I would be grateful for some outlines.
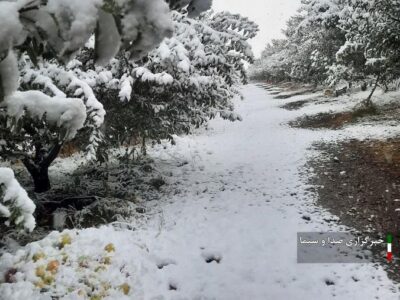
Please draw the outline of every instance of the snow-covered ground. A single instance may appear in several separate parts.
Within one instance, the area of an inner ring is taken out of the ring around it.
[[[260,87],[250,85],[243,89],[244,101],[237,100],[237,109],[244,121],[232,123],[216,119],[210,123],[209,129],[188,137],[178,138],[176,147],[156,148],[149,153],[171,176],[169,180],[177,190],[176,195],[162,201],[149,203],[152,215],[146,225],[134,231],[109,226],[68,233],[71,241],[58,250],[57,245],[63,239],[55,232],[42,241],[31,244],[13,255],[5,255],[0,260],[0,271],[4,272],[12,267],[20,271],[13,275],[18,284],[0,284],[0,298],[5,300],[24,299],[50,299],[51,292],[69,296],[60,299],[84,299],[84,293],[78,291],[85,281],[95,286],[104,286],[104,282],[108,283],[104,298],[92,299],[218,299],[399,299],[398,288],[388,278],[382,268],[369,264],[296,264],[297,231],[340,231],[344,227],[322,221],[328,214],[312,204],[316,196],[309,192],[300,171],[312,152],[309,148],[313,141],[338,137],[336,133],[288,128],[286,122],[304,113],[300,111],[289,111],[279,108],[283,100],[275,100]],[[62,261],[66,252],[68,257],[53,275],[56,285],[47,293],[40,294],[32,284],[37,278],[32,270],[53,260]],[[35,262],[31,260],[34,253],[51,253]],[[93,278],[86,278],[89,269],[99,270]],[[115,251],[105,251],[111,242]],[[91,261],[81,266],[81,259]],[[189,162],[183,166],[178,163],[183,160]],[[303,216],[311,217],[311,221],[304,220]],[[103,257],[110,257],[106,264]],[[121,288],[125,284],[129,290]]]

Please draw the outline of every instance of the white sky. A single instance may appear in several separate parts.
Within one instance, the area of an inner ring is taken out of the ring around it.
[[[253,47],[254,52],[257,58],[259,56],[267,43],[272,39],[282,37],[281,29],[285,27],[286,22],[289,17],[294,14],[300,5],[300,0],[213,0],[213,9],[216,11],[226,10],[232,13],[238,13],[249,18],[257,23],[261,27],[257,37],[250,42]]]

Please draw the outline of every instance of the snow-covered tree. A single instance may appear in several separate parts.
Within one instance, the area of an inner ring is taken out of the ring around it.
[[[273,82],[278,82],[290,79],[291,63],[289,52],[289,48],[287,46],[287,40],[284,39],[280,40],[272,40],[272,42],[268,44],[262,53],[260,58],[256,60],[250,68],[249,72],[252,78],[260,80],[265,80]]]
[[[376,81],[365,103],[370,106],[373,93],[380,84],[384,90],[388,89],[388,84],[398,79],[400,75],[400,34],[400,1],[396,0],[371,1],[357,0],[350,1],[342,0],[303,0],[299,12],[290,19],[284,32],[286,37],[282,43],[284,46],[271,52],[272,47],[267,48],[264,54],[256,63],[252,70],[253,76],[275,80],[296,80],[306,82],[324,82],[333,86],[344,79],[350,85],[357,83],[366,89],[366,82]]]
[[[229,120],[236,120],[240,118],[233,112],[232,97],[237,93],[235,86],[248,81],[243,61],[253,62],[253,55],[247,40],[255,36],[258,29],[257,25],[246,18],[228,13],[207,13],[196,19],[189,18],[187,13],[174,12],[173,16],[174,24],[174,35],[164,40],[159,47],[152,51],[142,60],[134,62],[128,59],[130,54],[126,52],[114,58],[108,66],[96,69],[96,75],[91,72],[93,49],[89,46],[78,58],[75,71],[85,81],[92,77],[93,88],[108,112],[104,129],[108,145],[115,146],[128,143],[132,138],[157,142],[163,139],[173,140],[173,134],[188,133],[208,120],[218,115]]]
[[[33,0],[16,0],[14,1],[0,1],[0,17],[2,21],[0,32],[0,149],[3,158],[10,159],[21,158],[34,180],[36,192],[43,192],[49,189],[48,167],[57,156],[64,142],[74,138],[83,127],[91,129],[89,143],[95,148],[99,138],[99,129],[104,119],[105,112],[89,84],[78,77],[76,73],[61,65],[71,60],[87,42],[90,37],[94,34],[94,64],[106,64],[120,51],[129,54],[129,59],[136,60],[143,57],[173,32],[173,24],[168,4],[161,0],[87,0],[83,1]],[[195,14],[208,7],[210,0],[194,0],[179,4],[179,8],[189,9]],[[23,77],[19,79],[19,71]]]
[[[322,1],[318,0],[309,0],[304,1],[299,11],[300,16],[305,17],[296,17],[295,20],[301,20],[299,24],[291,34],[287,33],[288,38],[291,44],[297,45],[297,50],[292,57],[294,61],[292,69],[292,77],[302,81],[307,81],[317,83],[321,83],[326,80],[329,67],[336,61],[336,53],[345,40],[345,33],[339,26],[340,15],[345,1],[341,0]]]
[[[399,55],[400,57],[400,37],[399,33],[400,25],[400,1],[362,1],[356,0],[348,4],[342,11],[340,22],[340,26],[346,31],[346,41],[337,53],[337,59],[340,64],[347,67],[345,73],[350,74],[358,79],[366,78],[372,76],[375,80],[375,84],[370,94],[364,103],[371,105],[371,98],[377,86],[381,84],[384,88],[391,81],[398,78],[400,74]]]
[[[336,53],[345,41],[345,33],[339,26],[340,15],[345,1],[341,0],[322,1],[320,0],[304,0],[296,15],[290,18],[284,31],[285,39],[279,42],[268,46],[262,56],[256,64],[258,70],[253,68],[251,72],[255,75],[263,73],[262,68],[269,80],[279,81],[284,80],[292,80],[304,82],[321,83],[325,81],[329,74],[328,69],[336,60]]]

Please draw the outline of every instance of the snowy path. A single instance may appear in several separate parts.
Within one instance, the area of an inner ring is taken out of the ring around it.
[[[277,108],[279,103],[260,88],[250,84],[244,91],[245,100],[236,106],[245,121],[236,123],[215,120],[210,124],[211,129],[200,135],[179,140],[177,147],[171,149],[174,155],[186,156],[190,164],[171,170],[185,188],[186,192],[177,195],[167,204],[162,205],[162,217],[153,218],[154,231],[160,230],[158,237],[149,239],[148,230],[141,240],[159,259],[175,263],[159,270],[163,279],[170,282],[178,290],[162,293],[166,281],[156,291],[152,290],[154,283],[150,283],[146,290],[174,299],[373,299],[399,299],[390,289],[391,284],[383,270],[376,270],[370,265],[300,265],[296,263],[296,232],[301,231],[319,231],[335,229],[320,221],[322,214],[313,214],[309,225],[301,218],[302,214],[314,210],[311,196],[307,195],[306,188],[299,177],[298,170],[306,161],[307,149],[313,141],[326,134],[289,128],[281,123],[295,117],[296,113]],[[220,259],[220,263],[204,261],[213,258]],[[333,281],[334,285],[326,285],[326,280]],[[171,158],[164,153],[166,160]]]
[[[372,265],[350,264],[296,264],[296,232],[301,231],[315,231],[340,230],[338,226],[321,221],[328,215],[312,205],[313,195],[307,192],[307,187],[300,178],[299,171],[310,153],[308,149],[314,140],[329,136],[327,132],[316,132],[289,128],[284,124],[300,112],[290,112],[279,108],[280,101],[272,99],[262,88],[251,85],[244,89],[245,100],[237,103],[237,111],[245,118],[243,122],[232,123],[220,120],[211,121],[209,130],[195,136],[179,138],[175,147],[155,149],[152,153],[156,160],[171,177],[167,180],[178,190],[172,198],[150,204],[154,214],[146,225],[135,231],[113,229],[109,226],[98,229],[87,229],[73,235],[73,241],[68,250],[69,257],[77,259],[83,255],[94,258],[103,253],[105,244],[114,243],[116,251],[109,269],[103,277],[115,287],[127,280],[132,288],[127,297],[117,293],[104,299],[122,300],[135,299],[263,300],[270,299],[399,299],[399,295],[392,292],[395,288],[382,269],[375,269]],[[52,299],[39,294],[29,282],[8,287],[4,284],[0,292],[7,299]],[[57,282],[61,286],[73,286],[78,280],[71,270],[59,271]],[[41,242],[42,247],[53,247],[57,233]],[[13,266],[6,257],[0,265]],[[310,223],[301,218],[305,214],[311,218]],[[14,262],[26,255],[22,250]],[[178,167],[183,158],[188,164]],[[31,249],[37,249],[38,245],[32,244]],[[84,299],[78,297],[61,299]]]

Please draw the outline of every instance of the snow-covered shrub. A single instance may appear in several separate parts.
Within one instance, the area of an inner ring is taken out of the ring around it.
[[[14,176],[14,172],[8,168],[0,168],[0,218],[7,218],[6,225],[9,226],[14,225],[25,229],[28,231],[32,231],[35,226],[35,220],[33,214],[35,210],[35,205],[28,196],[26,191],[22,188]]]
[[[21,73],[21,85],[19,91],[14,90],[4,94],[3,100],[0,104],[0,140],[4,142],[0,143],[0,152],[5,159],[12,160],[20,159],[33,177],[36,192],[42,192],[50,189],[50,182],[48,176],[48,168],[57,156],[64,142],[73,139],[83,127],[90,129],[93,137],[103,123],[105,112],[102,105],[97,100],[88,84],[75,77],[73,73],[66,70],[55,63],[38,62],[38,69],[34,68],[30,59],[27,55],[21,54],[18,62]],[[11,51],[7,58],[0,63],[0,69],[13,55]],[[96,140],[90,142],[91,147],[95,145]],[[7,70],[4,74],[11,74]]]
[[[197,19],[190,18],[185,14],[173,12],[174,30],[173,36],[164,40],[159,47],[149,53],[147,57],[135,62],[129,60],[130,52],[122,53],[112,60],[109,65],[102,68],[96,68],[96,74],[90,71],[93,59],[93,50],[89,45],[82,54],[78,56],[75,71],[82,78],[92,78],[93,88],[107,111],[105,132],[109,145],[114,146],[127,143],[131,140],[151,140],[155,142],[165,139],[173,140],[173,134],[189,133],[194,127],[198,127],[217,115],[230,120],[240,119],[233,111],[233,106],[230,101],[237,92],[235,87],[239,84],[247,82],[247,78],[243,61],[253,62],[253,55],[247,40],[255,36],[258,29],[256,24],[246,18],[228,13],[206,14]]]

